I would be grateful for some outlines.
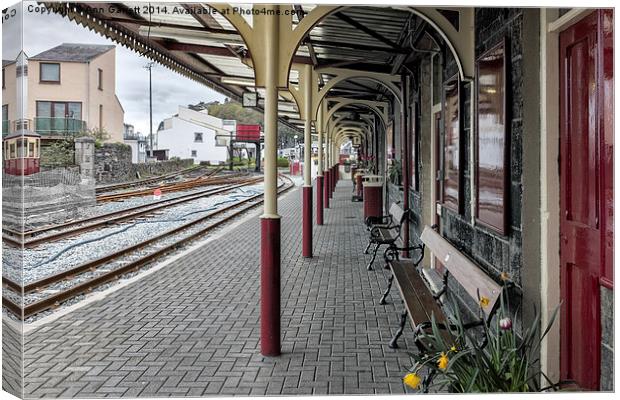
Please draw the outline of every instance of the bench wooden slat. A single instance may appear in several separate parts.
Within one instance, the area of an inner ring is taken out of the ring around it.
[[[443,311],[439,306],[424,282],[421,276],[410,261],[393,261],[389,263],[397,285],[415,330],[420,323],[431,321],[431,316],[434,315],[435,319],[438,323],[446,323],[447,319]],[[451,343],[453,339],[447,330],[440,330],[445,342]]]
[[[393,203],[390,208],[389,212],[392,217],[394,225],[395,224],[400,224],[401,221],[404,215],[404,210],[397,203]]]
[[[478,301],[478,296],[489,298],[489,305],[483,308],[484,313],[489,316],[493,309],[501,294],[501,287],[481,269],[467,257],[463,254],[438,233],[427,225],[424,229],[420,239],[441,262],[447,268],[450,273],[463,287],[472,298]]]

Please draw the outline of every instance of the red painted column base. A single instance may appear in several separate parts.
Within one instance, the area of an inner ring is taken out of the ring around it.
[[[264,356],[279,356],[281,352],[280,321],[280,218],[261,218],[261,259],[260,282],[260,340],[261,354]]]
[[[313,191],[312,186],[304,186],[302,189],[302,195],[303,199],[302,204],[302,253],[303,257],[311,258],[313,256],[312,251],[312,244],[313,240],[312,235],[313,215],[312,206],[312,197]]]
[[[317,211],[316,215],[317,225],[323,225],[323,195],[324,177],[322,176],[317,176],[317,180],[316,178],[317,184]]]
[[[330,180],[329,185],[330,183],[329,197],[330,199],[333,198],[333,194],[335,185],[335,176],[333,166],[328,169],[330,177]]]
[[[324,208],[329,208],[330,188],[331,183],[330,182],[330,175],[329,170],[325,170],[324,173],[324,180],[325,178],[324,185],[324,197],[323,195]]]

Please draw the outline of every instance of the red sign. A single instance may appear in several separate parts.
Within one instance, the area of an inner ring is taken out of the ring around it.
[[[251,141],[255,142],[260,140],[260,125],[248,125],[238,124],[236,128],[236,136],[235,140],[240,141]]]

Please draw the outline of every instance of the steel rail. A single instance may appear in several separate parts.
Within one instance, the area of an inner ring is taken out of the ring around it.
[[[120,189],[136,186],[144,185],[154,183],[174,177],[185,174],[197,171],[207,167],[205,166],[197,165],[189,168],[158,176],[127,182],[120,183],[101,186],[96,187],[95,190],[96,193],[103,193],[115,190]],[[218,172],[222,169],[218,169],[220,168],[208,172]]]
[[[188,181],[170,184],[158,187],[162,193],[166,193],[191,189],[196,187],[221,184],[230,183],[230,179],[242,176],[241,174],[236,174],[230,176],[210,177],[194,179]],[[128,198],[151,195],[153,194],[153,188],[149,188],[147,189],[142,189],[128,192],[124,192],[100,195],[96,196],[96,201],[101,202],[121,200]]]
[[[25,318],[54,307],[65,301],[84,293],[91,291],[98,286],[118,279],[124,274],[137,270],[145,264],[157,258],[175,250],[179,247],[214,229],[247,211],[263,203],[262,199],[233,213],[193,233],[125,265],[121,267],[107,272],[46,298],[29,304],[22,308],[4,295],[2,297],[2,305],[21,318]],[[170,230],[146,241],[123,249],[119,251],[59,273],[22,286],[3,276],[3,285],[10,287],[20,293],[29,293],[90,270],[107,262],[173,234],[202,222],[214,216],[225,212],[263,196],[260,194],[215,211],[199,219]],[[281,194],[294,187],[292,179],[282,176],[289,180],[289,185],[281,184],[284,188],[277,193]]]
[[[13,235],[21,239],[21,241],[11,238],[7,236],[3,236],[3,240],[12,243],[29,248],[34,247],[42,243],[63,239],[74,235],[92,230],[96,228],[133,219],[142,216],[150,214],[155,211],[192,201],[201,198],[223,193],[245,186],[257,183],[261,181],[262,177],[243,180],[240,184],[230,184],[222,188],[212,189],[206,190],[196,193],[187,194],[173,199],[167,199],[144,205],[132,207],[78,220],[25,232],[22,234]],[[66,229],[61,231],[46,235],[44,233],[60,229]],[[66,228],[77,225],[82,225],[71,229]],[[34,237],[34,238],[27,240],[26,237]]]

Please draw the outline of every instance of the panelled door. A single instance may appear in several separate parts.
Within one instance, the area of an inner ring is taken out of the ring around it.
[[[612,14],[606,11],[597,11],[560,33],[560,249],[561,269],[560,273],[562,305],[561,322],[561,379],[574,380],[580,387],[595,390],[599,388],[601,328],[600,303],[600,286],[605,274],[606,252],[606,244],[612,204],[607,198],[611,183],[612,165],[607,140],[611,140],[611,151],[613,151],[613,133],[605,131],[610,129],[606,121],[613,120],[612,108],[613,85],[607,86],[609,78],[613,81],[611,62],[606,58],[613,57],[612,36],[604,31],[613,29]]]

